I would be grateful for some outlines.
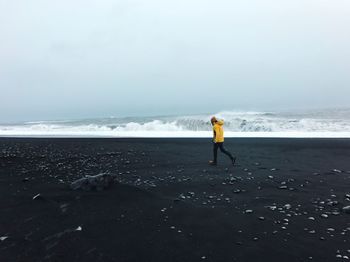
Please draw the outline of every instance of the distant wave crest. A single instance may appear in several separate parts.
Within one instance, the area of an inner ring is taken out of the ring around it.
[[[83,120],[75,121],[71,120],[55,121],[45,121],[29,122],[12,125],[0,125],[0,136],[114,136],[118,137],[137,136],[172,136],[207,137],[211,136],[210,114],[202,115],[196,115],[144,118],[140,117],[128,118],[110,118]],[[350,119],[337,117],[337,115],[329,116],[325,117],[321,114],[282,114],[267,112],[249,112],[223,111],[214,115],[225,120],[225,128],[226,136],[236,136],[237,133],[242,134],[256,133],[265,134],[282,133],[289,134],[302,133],[345,134],[350,133]]]

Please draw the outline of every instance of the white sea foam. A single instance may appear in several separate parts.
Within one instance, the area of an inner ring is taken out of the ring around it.
[[[153,137],[211,137],[212,135],[209,114],[197,115],[161,117],[106,118],[74,121],[70,120],[54,121],[40,121],[9,125],[0,125],[0,136],[43,137]],[[225,120],[225,136],[230,137],[343,137],[350,138],[350,116],[343,111],[330,113],[328,110],[323,113],[318,113],[312,112],[299,114],[293,113],[255,112],[224,111],[214,115]]]

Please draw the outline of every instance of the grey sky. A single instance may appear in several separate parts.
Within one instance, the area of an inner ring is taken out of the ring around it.
[[[350,95],[350,0],[240,0],[211,0],[146,0],[121,1],[103,0],[50,1],[44,0],[0,0],[0,121],[60,118],[188,113],[213,112],[225,109],[243,109],[266,110],[291,108],[347,106]]]

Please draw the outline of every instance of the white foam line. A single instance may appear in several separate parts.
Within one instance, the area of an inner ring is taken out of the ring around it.
[[[70,131],[64,132],[60,131],[40,132],[41,131],[35,132],[4,132],[0,132],[0,137],[41,137],[50,138],[48,137],[57,138],[63,137],[72,138],[77,138],[81,137],[86,138],[127,138],[212,138],[212,132],[200,131],[162,131],[158,132],[152,131],[140,131],[120,132],[100,131],[96,132],[90,131],[79,132],[79,131],[74,132]],[[225,137],[228,138],[350,138],[350,132],[225,132]]]

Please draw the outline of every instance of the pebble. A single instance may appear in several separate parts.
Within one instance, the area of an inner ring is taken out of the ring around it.
[[[286,204],[285,203],[284,208],[289,209],[291,208],[291,205],[290,204]]]
[[[254,211],[249,209],[244,211],[246,212],[244,213],[252,213]]]
[[[265,218],[263,217],[259,217],[260,220],[265,220]]]
[[[326,218],[328,218],[328,215],[326,214],[321,214],[321,217]]]
[[[345,213],[350,214],[350,206],[344,206],[346,207],[342,207],[344,208],[342,209]]]
[[[9,237],[7,236],[2,236],[1,238],[0,236],[0,241],[3,241],[7,239]]]
[[[310,217],[307,219],[311,220],[315,220],[315,218],[314,217]]]
[[[82,227],[80,226],[79,226],[74,230],[77,231],[82,231]]]
[[[40,193],[36,195],[32,198],[33,200],[38,199],[41,197]]]
[[[277,206],[268,206],[269,209],[273,211],[276,210]]]

